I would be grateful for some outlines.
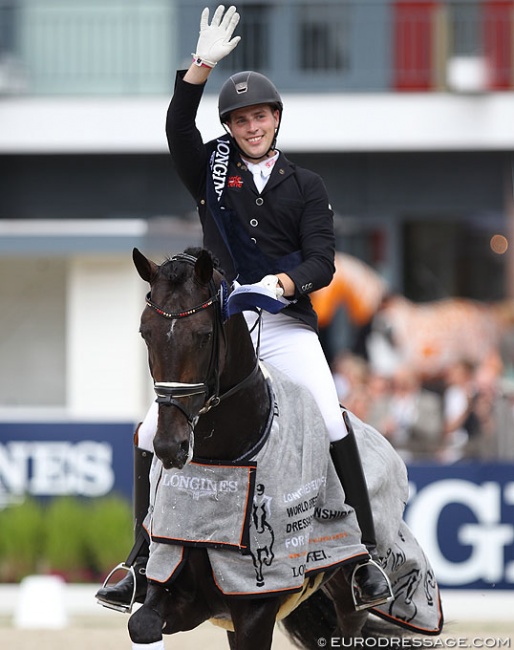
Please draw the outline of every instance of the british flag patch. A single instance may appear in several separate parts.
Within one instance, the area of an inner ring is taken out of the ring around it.
[[[232,177],[228,177],[228,187],[231,188],[241,188],[243,184],[243,179],[239,176],[230,176]]]

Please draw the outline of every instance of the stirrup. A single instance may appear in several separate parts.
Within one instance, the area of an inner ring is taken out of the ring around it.
[[[370,559],[362,563],[356,564],[353,569],[350,582],[351,586],[351,590],[354,607],[356,611],[360,611],[381,605],[391,601],[394,597],[392,590],[391,583],[389,578],[382,567],[374,560],[370,558]],[[363,566],[375,566],[380,572],[384,578],[387,584],[389,593],[387,596],[382,596],[371,602],[364,602],[360,597],[359,590],[357,586],[356,574]]]
[[[116,572],[122,570],[132,575],[133,583],[133,590],[130,603],[126,605],[104,601],[97,598],[97,603],[107,608],[124,613],[131,614],[136,595],[136,574],[133,566],[129,566],[124,562],[122,562],[113,568],[104,581],[102,588],[107,587],[110,579]]]

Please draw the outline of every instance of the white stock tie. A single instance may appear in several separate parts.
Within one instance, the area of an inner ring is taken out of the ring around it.
[[[260,194],[265,186],[272,172],[275,163],[278,158],[278,152],[270,159],[258,163],[254,163],[245,160],[247,167],[253,176],[255,185]]]
[[[253,176],[254,182],[259,193],[263,190],[270,175],[265,175],[265,174],[259,165],[255,165],[250,171],[252,172]]]

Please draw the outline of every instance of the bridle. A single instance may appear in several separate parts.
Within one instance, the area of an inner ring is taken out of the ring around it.
[[[219,370],[220,350],[220,339],[225,340],[225,331],[223,326],[225,305],[228,289],[227,285],[224,280],[218,290],[212,277],[208,284],[210,295],[206,301],[194,307],[178,312],[168,312],[151,300],[151,291],[147,294],[145,301],[148,307],[164,318],[171,320],[187,318],[195,315],[212,306],[216,307],[213,320],[213,329],[212,344],[207,376],[204,382],[195,383],[173,382],[154,382],[154,390],[156,394],[156,401],[159,405],[172,406],[180,410],[186,418],[191,430],[194,430],[199,417],[220,404],[222,400],[232,395],[252,380],[259,370],[258,358],[252,371],[246,378],[224,393],[220,395],[220,374]],[[204,403],[196,416],[191,415],[178,400],[182,398],[206,394]],[[170,258],[169,262],[180,261],[188,263],[194,266],[197,260],[194,256],[184,253],[180,253]]]

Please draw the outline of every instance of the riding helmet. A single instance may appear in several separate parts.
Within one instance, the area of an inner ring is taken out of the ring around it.
[[[259,104],[268,104],[277,108],[281,116],[283,108],[282,100],[275,86],[268,78],[261,74],[253,71],[244,71],[232,75],[223,85],[220,92],[218,102],[219,117],[222,123],[226,122],[231,112],[238,109]]]

